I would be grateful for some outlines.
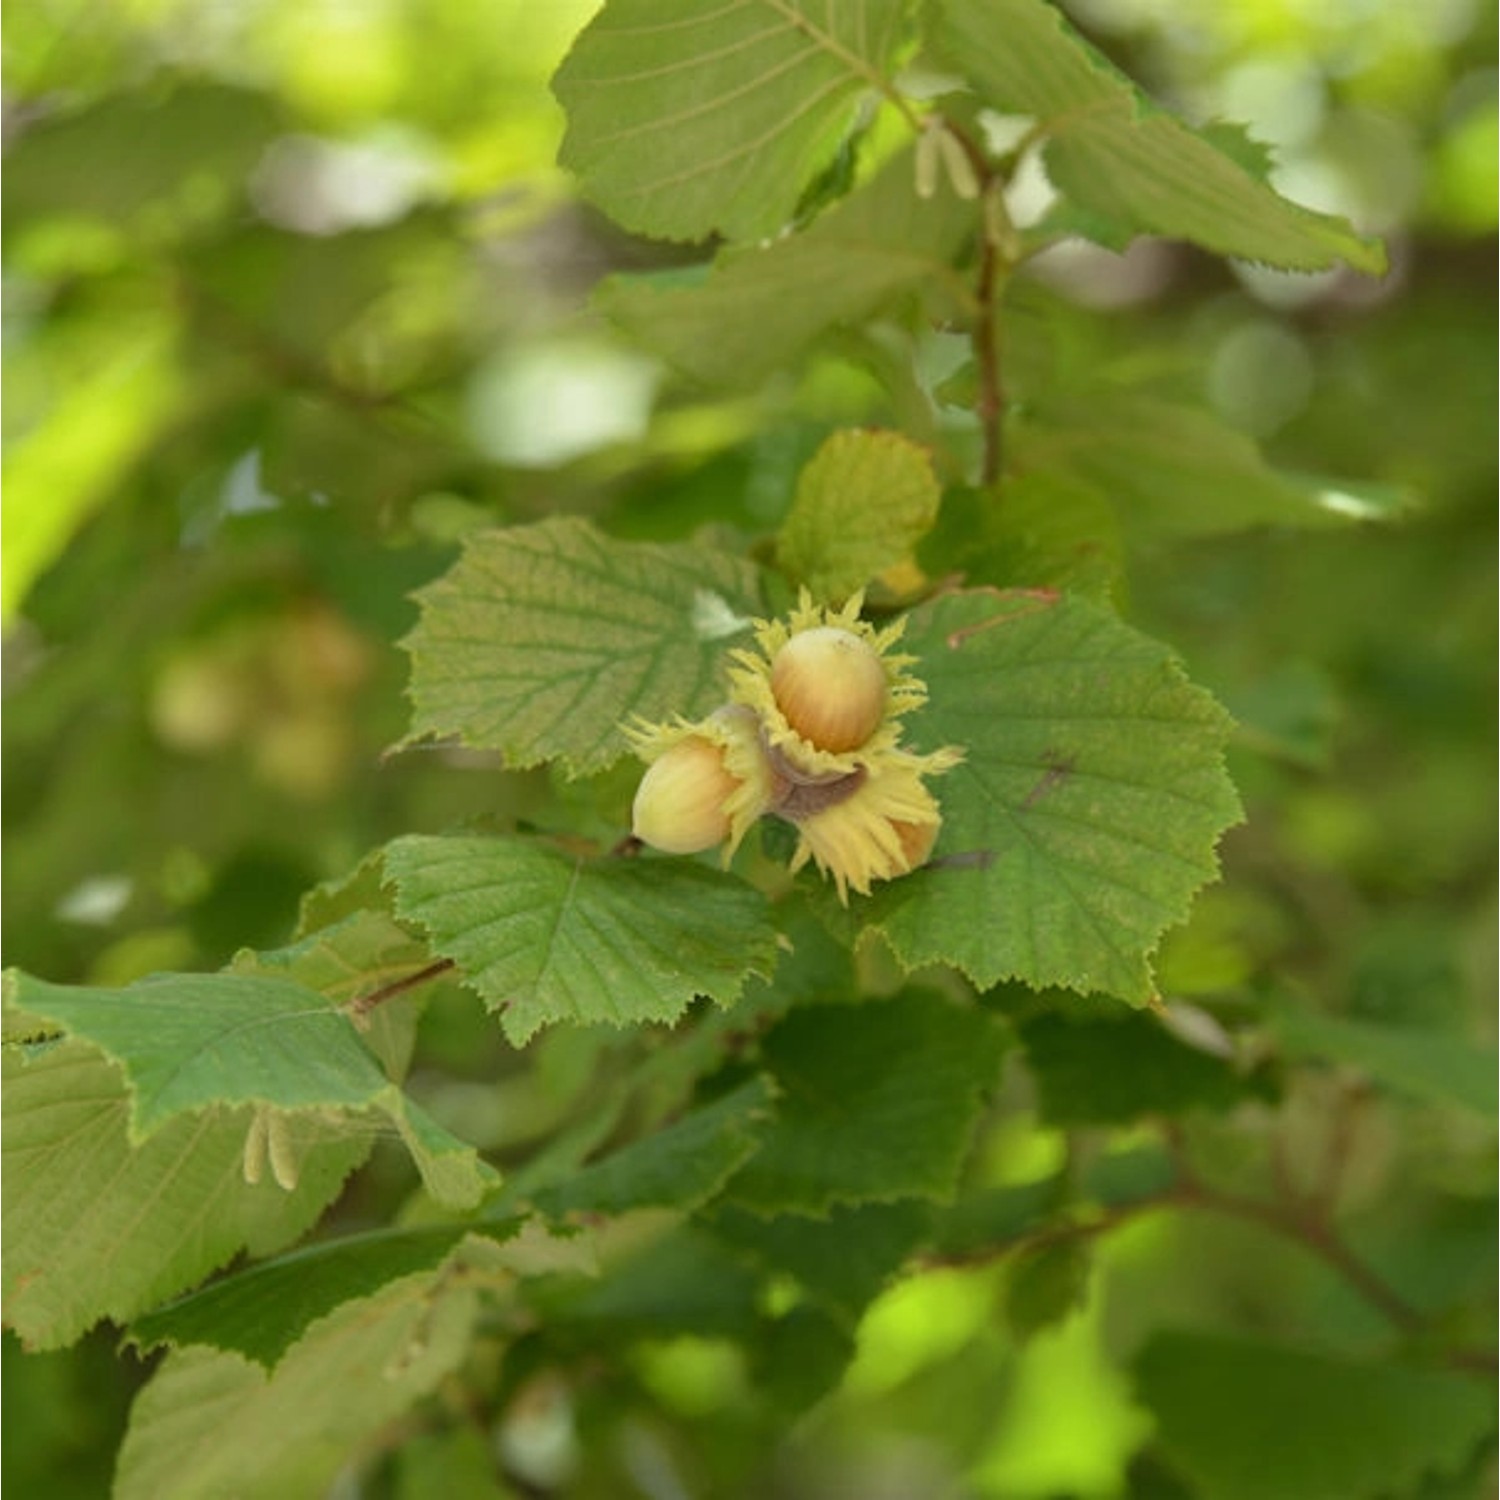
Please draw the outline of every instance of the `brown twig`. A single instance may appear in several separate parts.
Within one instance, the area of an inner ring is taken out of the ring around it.
[[[456,965],[452,959],[443,958],[438,960],[411,974],[353,998],[342,1007],[356,1022],[366,1016],[378,1006],[386,1001],[429,982],[454,969]]]

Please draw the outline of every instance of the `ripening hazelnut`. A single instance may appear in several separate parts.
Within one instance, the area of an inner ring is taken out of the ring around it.
[[[730,816],[726,804],[742,783],[725,768],[723,747],[695,734],[678,741],[660,755],[645,771],[634,800],[632,826],[633,835],[652,847],[673,854],[689,854],[712,848],[724,840],[730,832]]]
[[[853,750],[864,744],[882,722],[886,711],[887,677],[880,656],[868,641],[846,629],[825,625],[795,633],[777,652],[771,666],[771,690],[777,704],[791,728],[818,749],[836,753]]]

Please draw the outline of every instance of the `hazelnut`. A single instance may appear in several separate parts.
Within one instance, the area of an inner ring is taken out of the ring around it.
[[[647,768],[634,798],[632,828],[634,835],[648,845],[668,853],[685,854],[710,849],[724,840],[730,832],[730,816],[725,804],[742,783],[725,768],[723,746],[693,734],[670,746]]]
[[[885,715],[887,696],[886,670],[877,651],[869,642],[850,631],[834,626],[818,626],[792,635],[776,654],[771,667],[771,690],[778,707],[793,730],[818,749],[838,754],[863,745],[880,725]]]

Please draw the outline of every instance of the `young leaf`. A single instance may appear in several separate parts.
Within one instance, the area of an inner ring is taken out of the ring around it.
[[[1336,1500],[1409,1493],[1426,1473],[1451,1473],[1461,1467],[1492,1426],[1494,1391],[1480,1382],[1442,1371],[1361,1362],[1215,1334],[1165,1331],[1154,1336],[1134,1363],[1138,1393],[1157,1420],[1161,1444],[1204,1492],[1228,1500]]]
[[[1217,873],[1214,843],[1241,811],[1221,760],[1231,721],[1209,694],[1187,682],[1171,652],[1092,604],[1053,595],[975,591],[944,596],[914,612],[901,647],[916,655],[931,698],[912,725],[920,744],[961,746],[966,760],[937,784],[945,821],[933,865],[880,888],[865,906],[866,920],[883,932],[904,965],[952,962],[984,988],[1010,976],[1031,985],[1104,992],[1143,1005],[1153,993],[1147,959],[1165,929],[1184,920],[1191,895]]]
[[[421,621],[403,644],[412,656],[412,739],[452,735],[470,747],[500,749],[515,767],[558,757],[576,775],[603,769],[628,752],[620,724],[634,714],[652,720],[705,715],[723,700],[719,666],[727,641],[764,612],[754,566],[719,550],[693,546],[615,542],[577,518],[562,519],[473,535],[453,570],[418,593]]]
[[[1344,220],[1305,209],[1280,196],[1244,165],[1243,141],[1226,151],[1227,137],[1219,132],[1197,132],[1151,103],[1133,84],[1071,32],[1059,11],[1042,0],[935,0],[934,45],[949,62],[973,81],[986,104],[1003,112],[1031,116],[1048,135],[1047,169],[1055,185],[1079,208],[1133,230],[1192,241],[1213,252],[1293,269],[1322,269],[1342,260],[1359,270],[1380,275],[1387,264],[1380,244],[1357,235]]]
[[[52,1349],[72,1342],[103,1317],[121,1323],[189,1287],[245,1249],[256,1255],[273,1253],[306,1231],[368,1154],[373,1136],[367,1130],[341,1130],[309,1117],[291,1115],[287,1123],[300,1165],[296,1186],[288,1192],[268,1178],[253,1186],[244,1179],[244,1150],[252,1109],[222,1109],[171,1118],[136,1146],[127,1132],[132,1101],[121,1070],[92,1045],[69,1038],[35,1045],[13,1044],[4,1047],[3,1212],[7,1226],[4,1271],[6,1320],[30,1347]]]
[[[471,1208],[495,1178],[470,1147],[445,1131],[391,1083],[360,1039],[350,1019],[313,992],[285,980],[233,973],[152,976],[122,990],[60,986],[13,972],[7,976],[7,1003],[91,1042],[122,1067],[131,1096],[130,1136],[136,1144],[182,1113],[245,1103],[292,1114],[300,1110],[340,1111],[355,1117],[373,1110],[388,1116],[406,1143],[430,1191],[443,1202]]]
[[[906,992],[884,1002],[806,1006],[793,1011],[762,1040],[763,1056],[780,1090],[777,1121],[727,1191],[730,1201],[765,1215],[795,1212],[824,1218],[834,1205],[951,1196],[984,1094],[995,1081],[1002,1044],[999,1031],[985,1012],[962,1008],[932,993]]]
[[[209,1500],[231,1494],[246,1500],[284,1500],[285,1496],[324,1494],[356,1446],[433,1389],[462,1359],[469,1345],[477,1300],[474,1290],[438,1287],[440,1272],[418,1272],[388,1284],[373,1296],[347,1302],[311,1327],[270,1373],[237,1354],[193,1346],[170,1353],[135,1402],[118,1464],[114,1494],[120,1500]]]
[[[821,332],[864,319],[901,293],[945,289],[958,299],[966,295],[950,264],[974,229],[974,209],[944,188],[929,202],[915,193],[911,151],[896,154],[873,179],[801,232],[763,246],[722,252],[704,281],[696,285],[660,284],[656,278],[615,276],[604,283],[596,297],[602,310],[643,344],[698,381],[727,388],[750,388],[791,363]]]
[[[941,493],[927,451],[896,432],[856,431],[837,432],[824,443],[800,475],[796,494],[778,539],[778,559],[793,578],[804,582],[818,599],[841,601],[886,569],[903,561],[936,519]]]
[[[519,1046],[544,1025],[565,1021],[622,1025],[676,1020],[698,993],[727,1005],[738,996],[751,972],[767,976],[775,965],[776,941],[764,897],[736,877],[679,860],[588,859],[517,838],[412,836],[391,843],[386,855],[402,916],[424,926],[438,951],[453,959],[500,1020],[508,1036]]]
[[[714,232],[742,240],[772,235],[788,221],[812,175],[829,163],[851,122],[853,101],[871,88],[880,89],[904,18],[902,0],[683,0],[666,9],[653,0],[610,0],[579,37],[552,84],[570,119],[559,160],[580,176],[585,189],[614,219],[635,232],[664,238],[701,239]]]
[[[573,1173],[566,1181],[539,1190],[532,1198],[539,1210],[558,1218],[572,1211],[617,1214],[639,1207],[692,1209],[714,1194],[753,1151],[760,1128],[770,1114],[771,1092],[765,1080],[759,1076],[712,1103],[692,1111],[665,1128]]]

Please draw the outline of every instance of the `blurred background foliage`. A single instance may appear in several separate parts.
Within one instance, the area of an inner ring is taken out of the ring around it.
[[[221,965],[239,947],[285,941],[302,892],[390,837],[492,815],[554,826],[622,826],[628,776],[569,786],[447,751],[382,754],[406,727],[399,639],[415,619],[408,592],[449,565],[466,530],[559,512],[587,513],[621,536],[674,536],[710,524],[753,537],[777,524],[798,468],[834,423],[902,423],[860,358],[826,355],[750,399],[708,400],[626,345],[585,306],[601,273],[699,256],[629,240],[578,201],[553,161],[563,122],[545,81],[593,6],[588,0],[35,0],[8,10],[5,40],[5,948],[7,961],[55,980],[117,984],[153,970]],[[1130,536],[1126,616],[1173,644],[1242,721],[1233,767],[1250,815],[1224,846],[1225,877],[1163,952],[1162,990],[1230,1021],[1292,998],[1325,1013],[1494,1042],[1495,15],[1477,0],[1076,0],[1070,14],[1150,90],[1196,118],[1239,118],[1277,149],[1282,190],[1389,237],[1390,277],[1278,275],[1146,241],[1124,256],[1064,246],[1037,265],[1054,363],[1193,390],[1287,467],[1400,488],[1416,502],[1400,523],[1317,535]],[[885,1496],[1175,1496],[1119,1362],[1172,1313],[1211,1327],[1313,1328],[1355,1350],[1385,1330],[1327,1270],[1248,1225],[1173,1216],[1145,1219],[1102,1241],[1085,1307],[1028,1340],[996,1314],[1016,1267],[935,1270],[875,1301],[844,1384],[769,1458],[758,1444],[735,1345],[694,1336],[638,1345],[632,1397],[700,1434],[686,1450],[631,1422],[580,1448],[593,1416],[543,1387],[518,1408],[506,1437],[518,1473],[631,1473],[641,1494],[669,1496],[674,1463],[706,1494],[759,1471],[766,1494]],[[1275,1162],[1312,1180],[1332,1158],[1363,1245],[1424,1310],[1454,1309],[1473,1343],[1493,1335],[1494,1137],[1471,1113],[1370,1087],[1357,1067],[1297,1069],[1281,1103],[1194,1125],[1196,1151],[1247,1184]],[[453,991],[428,1007],[414,1088],[459,1132],[505,1159],[550,1128],[590,1074],[598,1044],[558,1034],[520,1057]],[[101,1495],[136,1370],[103,1331],[67,1353],[23,1357],[7,1334],[5,1474],[20,1494]],[[991,1186],[1026,1184],[1056,1171],[1068,1140],[1015,1077],[985,1155]],[[483,1454],[412,1449],[382,1480],[394,1494],[482,1493]],[[354,1227],[389,1213],[378,1170],[337,1214]],[[1458,1491],[1483,1493],[1486,1456]]]

